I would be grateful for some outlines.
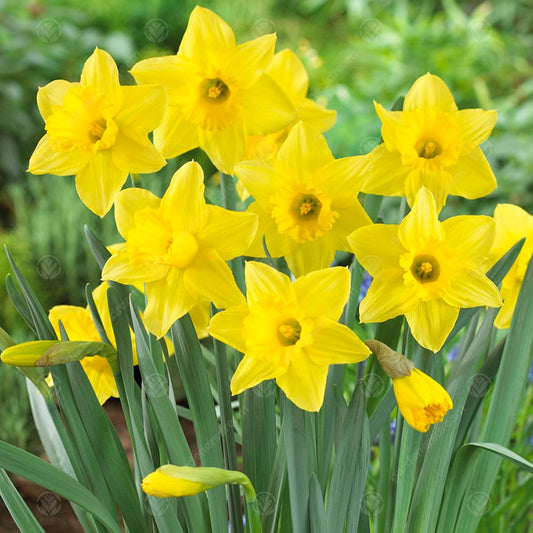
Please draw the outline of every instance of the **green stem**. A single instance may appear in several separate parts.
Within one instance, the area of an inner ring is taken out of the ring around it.
[[[233,419],[233,411],[231,405],[231,393],[229,383],[229,372],[225,346],[220,342],[214,339],[214,347],[217,383],[219,395],[220,414],[222,429],[222,436],[224,460],[225,467],[229,470],[237,470],[237,460]],[[230,485],[228,489],[230,522],[231,526],[231,531],[238,533],[242,532],[242,517],[240,495],[239,487],[235,485]]]

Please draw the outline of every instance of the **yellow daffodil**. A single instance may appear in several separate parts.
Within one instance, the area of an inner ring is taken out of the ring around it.
[[[232,212],[213,205],[207,205],[204,198],[203,171],[197,163],[191,162],[186,164],[175,173],[169,186],[162,199],[143,189],[135,188],[124,190],[118,195],[115,206],[115,216],[118,229],[126,242],[119,247],[105,265],[102,274],[103,279],[126,284],[145,283],[147,305],[144,315],[144,321],[148,329],[159,337],[163,336],[174,322],[188,312],[199,303],[206,300],[214,302],[217,307],[224,308],[244,302],[244,298],[237,286],[226,261],[243,254],[255,236],[258,218],[253,214]]]
[[[329,365],[358,362],[366,358],[370,352],[362,341],[348,328],[337,321],[348,298],[350,287],[350,279],[348,269],[337,267],[313,272],[296,280],[293,284],[287,276],[262,263],[249,261],[245,267],[247,302],[214,315],[208,330],[212,336],[232,346],[245,354],[231,381],[231,393],[237,394],[266,380],[275,378],[277,383],[291,401],[299,407],[308,411],[318,411],[323,402],[327,374]]]
[[[168,497],[176,497],[191,496],[220,485],[229,484],[238,484],[243,485],[246,493],[255,496],[255,493],[248,477],[241,472],[222,469],[214,467],[200,467],[178,466],[168,464],[162,466],[144,478],[142,484],[142,490],[149,495],[161,498]]]
[[[491,252],[491,258],[494,263],[499,259],[519,240],[525,237],[525,241],[516,260],[503,280],[501,290],[503,305],[496,318],[494,324],[498,328],[503,329],[509,327],[523,279],[528,265],[533,253],[533,216],[517,206],[509,204],[499,204],[494,211],[494,217],[496,225],[496,235]]]
[[[59,321],[61,321],[70,341],[92,341],[97,342],[101,340],[89,309],[76,306],[60,305],[52,308],[49,312],[49,319],[56,333],[60,337]],[[97,356],[85,357],[80,362],[94,390],[101,405],[110,397],[119,397],[118,391],[111,366],[106,357]],[[101,283],[92,293],[93,298],[107,336],[111,344],[116,348],[116,343],[107,301],[107,295],[108,283]],[[138,364],[135,346],[135,337],[131,331],[134,360],[134,364]]]
[[[112,206],[115,197],[123,185],[129,173],[145,173],[158,171],[165,164],[165,160],[148,139],[148,133],[158,126],[162,120],[167,100],[164,88],[156,86],[120,86],[117,66],[111,56],[103,50],[97,49],[85,63],[79,83],[70,83],[64,80],[55,80],[39,90],[37,100],[40,112],[45,121],[47,134],[40,140],[29,162],[29,171],[34,174],[76,175],[76,190],[87,207],[99,216],[104,216]]]
[[[169,95],[169,106],[161,125],[154,133],[155,146],[169,159],[199,146],[206,152],[215,166],[224,173],[232,174],[234,165],[241,159],[244,152],[247,135],[264,135],[282,129],[295,119],[295,111],[287,97],[278,86],[264,71],[273,55],[276,37],[273,33],[237,46],[232,29],[212,11],[197,6],[191,13],[188,25],[176,55],[143,60],[135,65],[131,72],[139,84],[156,83],[166,87]]]
[[[296,111],[296,120],[284,129],[268,135],[256,135],[248,137],[246,149],[243,159],[247,160],[258,159],[272,161],[277,154],[281,146],[286,139],[291,127],[298,121],[304,122],[313,125],[321,132],[327,131],[334,125],[336,118],[336,111],[326,109],[307,97],[309,81],[307,73],[304,66],[298,57],[288,48],[275,54],[265,71],[284,91],[289,98]]]
[[[495,229],[493,219],[485,216],[456,216],[439,223],[434,197],[423,187],[418,193],[412,210],[399,225],[376,224],[355,230],[348,238],[359,261],[374,279],[365,298],[360,303],[361,322],[381,322],[399,315],[405,315],[414,338],[425,348],[437,351],[441,348],[456,321],[460,308],[483,306],[498,307],[502,304],[498,289],[485,275],[488,265],[488,254],[493,242]]]
[[[263,236],[269,253],[274,257],[284,256],[296,277],[318,269],[326,268],[332,261],[337,250],[351,251],[346,238],[354,229],[372,223],[356,197],[362,181],[362,174],[367,162],[364,156],[349,157],[335,160],[323,136],[312,126],[298,122],[292,129],[272,165],[258,161],[245,161],[236,166],[235,172],[256,201],[249,206],[248,211],[259,215],[259,231],[253,244],[247,254],[257,257],[264,257]]]
[[[474,199],[487,195],[495,189],[496,181],[491,169],[479,145],[488,138],[496,122],[496,111],[485,111],[481,109],[467,109],[459,111],[447,86],[439,77],[428,73],[417,80],[406,95],[402,111],[388,111],[381,105],[375,104],[376,110],[382,122],[382,132],[383,142],[371,152],[367,179],[361,190],[366,193],[393,196],[405,196],[412,207],[418,189],[425,187],[433,193],[438,211],[444,204],[448,194]]]
[[[392,380],[393,388],[399,409],[406,422],[417,431],[425,432],[429,430],[430,425],[441,422],[448,411],[453,408],[453,403],[448,393],[441,385],[426,374],[414,367],[413,363],[403,355],[394,351],[386,345],[376,340],[369,340],[365,342],[376,356],[382,368]]]

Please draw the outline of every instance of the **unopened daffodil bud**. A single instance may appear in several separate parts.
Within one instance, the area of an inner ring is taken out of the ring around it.
[[[243,486],[246,498],[255,500],[255,492],[248,477],[241,472],[212,467],[200,467],[178,466],[168,464],[160,467],[154,472],[144,478],[142,484],[142,490],[149,495],[161,498],[191,496],[215,487],[226,484],[239,484]]]
[[[84,357],[98,355],[105,357],[111,360],[116,359],[116,352],[112,346],[101,342],[63,341],[41,340],[27,342],[11,346],[7,348],[2,352],[1,359],[3,363],[15,366],[30,367],[36,366],[41,367],[67,363],[80,360]]]
[[[393,388],[398,406],[402,415],[408,424],[419,432],[427,432],[430,426],[435,423],[441,422],[446,414],[453,406],[452,400],[447,392],[441,385],[426,374],[415,368],[414,364],[403,355],[396,352],[381,342],[374,340],[370,340],[365,342],[376,356],[383,369],[393,381]]]

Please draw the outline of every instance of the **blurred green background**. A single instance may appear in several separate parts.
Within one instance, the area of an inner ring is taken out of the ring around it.
[[[367,153],[380,142],[380,123],[373,109],[373,99],[390,108],[397,97],[405,94],[416,78],[429,71],[440,76],[448,84],[460,108],[479,107],[498,110],[498,123],[491,137],[482,146],[498,179],[499,188],[487,198],[471,201],[450,197],[444,214],[491,214],[497,202],[512,202],[530,211],[533,204],[533,150],[530,145],[533,128],[533,17],[530,0],[480,2],[372,0],[214,0],[201,3],[217,12],[233,27],[239,43],[275,31],[278,37],[277,51],[289,46],[303,61],[310,75],[310,96],[339,113],[336,126],[325,135],[336,157]],[[123,85],[134,81],[127,71],[142,57],[175,54],[195,1],[92,0],[82,8],[77,0],[0,0],[0,243],[6,245],[47,309],[56,304],[84,305],[84,283],[99,284],[99,272],[86,243],[82,228],[87,223],[105,244],[118,240],[112,212],[101,221],[77,199],[72,178],[27,175],[27,161],[44,130],[35,99],[38,87],[59,78],[77,82],[84,62],[97,46],[108,51],[117,60]],[[15,370],[0,364],[1,403],[3,410],[0,438],[26,448],[31,442],[31,423],[23,379]],[[10,304],[3,281],[10,268],[4,255],[0,252],[0,325],[18,341],[28,340],[28,332]],[[175,169],[186,159],[173,160],[155,176],[142,176],[142,185],[161,195]],[[533,423],[525,408],[516,438],[516,451],[527,456]],[[194,155],[209,176],[215,171],[199,151]],[[515,484],[513,470],[505,467],[502,485]]]

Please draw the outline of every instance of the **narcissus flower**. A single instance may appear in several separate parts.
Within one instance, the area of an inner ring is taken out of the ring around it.
[[[441,348],[456,321],[460,308],[483,306],[498,307],[502,304],[498,288],[485,275],[489,265],[488,254],[493,242],[495,229],[492,218],[484,216],[456,216],[439,223],[434,197],[423,187],[418,193],[412,210],[399,225],[376,224],[355,230],[348,238],[359,261],[374,279],[366,296],[360,304],[360,317],[362,322],[381,322],[399,315],[405,315],[414,338],[425,348],[437,351]]]
[[[104,216],[109,210],[129,173],[145,173],[158,171],[165,164],[165,160],[148,139],[148,133],[159,125],[163,117],[167,99],[164,88],[156,86],[120,86],[117,66],[111,56],[103,50],[97,49],[85,63],[79,83],[70,83],[64,80],[55,80],[39,90],[37,98],[39,109],[45,121],[47,134],[40,140],[29,162],[29,171],[34,174],[76,175],[76,190],[87,207],[100,216]]]
[[[273,55],[276,38],[274,34],[264,36],[237,46],[232,29],[212,11],[197,6],[192,12],[177,55],[147,59],[136,64],[131,72],[139,84],[156,83],[166,87],[169,95],[169,106],[161,125],[154,133],[154,143],[168,159],[200,146],[218,169],[226,174],[232,174],[234,165],[241,159],[244,152],[247,135],[263,135],[280,130],[296,119],[294,108],[283,92],[264,71]]]
[[[438,211],[444,204],[448,194],[474,199],[487,195],[496,188],[496,181],[491,169],[479,145],[488,138],[496,122],[496,111],[485,111],[481,109],[467,109],[459,111],[447,86],[439,77],[428,73],[417,80],[406,95],[402,111],[388,111],[376,102],[376,110],[382,122],[382,136],[384,141],[371,152],[367,179],[362,188],[365,193],[393,196],[406,196],[409,204],[413,205],[417,191],[424,186],[433,193]]]
[[[219,308],[225,308],[245,301],[226,262],[241,255],[249,246],[255,235],[257,227],[257,217],[253,214],[232,212],[206,203],[204,197],[203,171],[195,161],[186,164],[175,173],[169,186],[162,199],[143,189],[135,188],[124,190],[117,197],[115,211],[117,227],[126,242],[119,247],[105,265],[102,274],[103,279],[116,281],[125,284],[145,283],[147,306],[144,313],[144,321],[148,329],[159,337],[163,336],[174,322],[206,299],[213,302]]]
[[[363,155],[335,160],[329,149],[325,139],[313,126],[299,122],[292,129],[273,163],[269,164],[259,161],[249,161],[238,164],[234,170],[255,200],[247,210],[259,216],[259,229],[255,241],[246,254],[264,258],[263,235],[269,254],[274,257],[284,256],[292,272],[297,276],[329,266],[337,250],[350,251],[347,237],[354,229],[372,223],[357,198],[367,160]]]
[[[337,322],[349,295],[350,285],[349,272],[346,268],[338,267],[313,272],[293,282],[285,275],[262,263],[249,261],[245,267],[247,294],[247,303],[216,314],[212,319],[209,329],[211,335],[242,352],[244,356],[231,381],[231,392],[237,394],[266,380],[275,378],[277,383],[291,401],[299,407],[308,411],[318,411],[323,403],[327,374],[329,365],[358,362],[369,356],[369,350],[353,331]]]
[[[377,357],[382,368],[393,381],[393,388],[399,409],[406,422],[417,431],[427,432],[432,424],[441,422],[448,411],[453,408],[453,403],[447,391],[436,381],[426,374],[414,367],[413,363],[404,356],[394,351],[379,341],[372,340],[365,342]]]
[[[502,329],[510,327],[511,320],[524,276],[528,265],[533,253],[533,216],[517,206],[509,204],[499,204],[494,211],[494,217],[496,225],[496,235],[491,252],[491,259],[495,262],[499,259],[519,240],[525,237],[525,241],[516,260],[503,280],[501,290],[503,305],[494,322],[495,327]]]
[[[101,340],[91,315],[89,308],[66,305],[52,307],[49,312],[49,319],[56,333],[60,337],[59,321],[61,321],[70,341],[92,341],[97,342]],[[118,391],[111,366],[106,357],[97,356],[85,357],[80,362],[91,384],[100,403],[103,404],[110,397],[119,397]],[[112,346],[116,347],[116,343],[107,301],[107,295],[108,283],[102,283],[93,291],[92,295],[106,334]],[[131,336],[133,351],[134,364],[138,364],[133,331],[131,331]]]
[[[160,467],[154,472],[144,478],[142,484],[142,490],[149,495],[161,498],[191,496],[218,486],[226,484],[239,484],[243,486],[246,495],[255,497],[255,492],[248,477],[241,472],[212,467],[200,467],[178,466],[168,464]]]

